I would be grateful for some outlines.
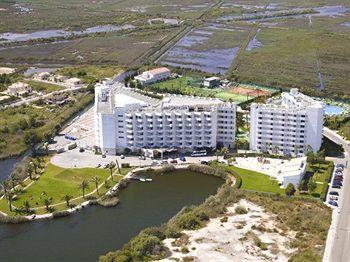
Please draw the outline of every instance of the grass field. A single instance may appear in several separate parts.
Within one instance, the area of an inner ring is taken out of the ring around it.
[[[280,188],[277,181],[278,180],[272,179],[267,175],[257,172],[232,166],[228,168],[241,176],[242,180],[242,185],[241,187],[242,189],[258,191],[260,192],[277,193],[284,194],[284,189]]]
[[[37,81],[29,80],[31,81],[25,81],[29,84],[33,91],[43,92],[44,93],[48,93],[64,89],[64,87],[58,85],[46,83],[41,82]]]
[[[84,66],[67,67],[57,70],[56,74],[60,74],[65,75],[71,77],[79,77],[84,80],[85,83],[89,83],[98,80],[105,78],[110,78],[114,76],[123,71],[122,67],[110,65],[106,66],[90,65],[82,65]]]
[[[325,163],[320,163],[312,164],[308,163],[307,170],[307,172],[313,173],[312,180],[317,183],[317,187],[314,193],[315,196],[320,196],[322,195],[322,191],[324,191],[330,179],[332,173],[333,167],[332,169],[333,165],[332,163],[327,164]]]
[[[82,191],[79,186],[83,180],[89,181],[89,186],[85,191],[85,195],[91,194],[96,188],[92,178],[96,176],[100,180],[99,185],[100,187],[98,196],[96,191],[91,196],[98,197],[106,193],[108,189],[104,185],[105,181],[108,180],[108,185],[112,186],[118,182],[130,169],[128,168],[121,169],[121,175],[114,175],[113,182],[110,178],[110,171],[107,169],[85,168],[75,169],[67,169],[61,168],[49,163],[44,172],[38,180],[34,180],[33,184],[30,185],[20,193],[18,193],[12,205],[18,208],[22,207],[24,201],[29,201],[31,208],[35,209],[38,214],[46,212],[43,200],[48,198],[52,199],[52,205],[55,210],[62,210],[66,208],[66,204],[63,198],[66,194],[72,196],[72,204],[77,204],[85,201],[82,197]],[[11,214],[16,214],[19,212],[10,212],[8,205],[5,200],[0,200],[0,209]],[[25,186],[32,182],[31,180],[26,180],[23,186]]]
[[[247,100],[247,96],[233,93],[219,88],[211,89],[200,87],[201,83],[201,76],[192,75],[190,76],[182,76],[184,77],[169,80],[157,83],[149,87],[151,89],[159,92],[170,93],[174,93],[188,95],[193,95],[209,97],[214,97],[222,99],[226,101],[242,102]],[[248,96],[248,100],[253,97]]]
[[[23,46],[14,48],[0,50],[0,61],[7,62],[33,63],[54,64],[76,64],[80,65],[91,64],[111,64],[121,66],[131,66],[136,59],[151,48],[177,32],[178,28],[170,28],[155,32],[155,30],[141,30],[125,35],[117,33],[108,33],[97,36],[87,37],[71,40],[45,44]]]

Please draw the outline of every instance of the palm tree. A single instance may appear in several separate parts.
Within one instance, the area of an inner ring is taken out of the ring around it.
[[[118,160],[116,158],[116,164],[118,171],[119,175],[121,173],[120,170],[120,168]]]
[[[73,197],[70,195],[65,195],[63,198],[63,199],[66,203],[67,207],[71,206],[70,205],[69,201],[70,203],[70,201]]]
[[[29,201],[24,201],[23,206],[23,208],[27,214],[28,212],[29,214],[31,206],[30,205]]]
[[[215,151],[216,159],[218,161],[220,154],[220,150],[218,149]]]
[[[28,174],[30,179],[32,180],[33,167],[30,163],[27,168],[27,172]]]
[[[227,147],[224,147],[220,150],[220,154],[225,158],[229,153],[229,149]]]
[[[108,166],[108,167],[110,171],[111,180],[113,181],[113,170],[116,165],[113,161],[109,163]]]
[[[48,147],[49,143],[48,142],[44,142],[43,147],[45,151],[46,154],[48,154],[48,150],[49,152]]]
[[[31,165],[33,169],[35,174],[37,174],[37,169],[38,165],[36,160],[33,159],[30,163],[30,165]]]
[[[89,186],[89,182],[87,180],[83,180],[81,184],[80,183],[79,187],[81,190],[82,188],[83,198],[85,198],[85,188],[86,190]]]
[[[15,196],[14,192],[10,191],[7,191],[7,193],[6,197],[8,201],[9,205],[9,208],[12,213],[12,203],[14,199],[14,194]]]
[[[46,207],[46,210],[49,211],[50,210],[50,206],[52,203],[52,198],[45,198],[43,202]]]
[[[100,180],[100,178],[96,176],[95,175],[92,179],[92,182],[94,182],[96,188],[97,194],[98,195],[99,195],[99,191],[98,187]]]
[[[11,181],[12,189],[13,191],[15,187],[19,181],[19,180],[18,176],[16,172],[13,172],[11,175]]]
[[[1,182],[2,188],[3,186],[4,194],[6,197],[7,192],[10,188],[10,186],[9,181],[5,180],[6,181]]]

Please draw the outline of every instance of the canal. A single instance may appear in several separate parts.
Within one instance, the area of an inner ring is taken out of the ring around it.
[[[149,183],[144,183],[136,181],[131,182],[129,186],[120,193],[120,204],[113,208],[105,208],[97,206],[88,208],[71,216],[62,218],[38,222],[34,222],[15,225],[0,224],[0,248],[1,260],[9,262],[30,261],[96,261],[99,256],[111,251],[119,249],[142,229],[146,227],[159,225],[165,222],[177,213],[183,206],[202,203],[210,195],[214,194],[224,181],[216,177],[187,172],[178,172],[156,176],[152,174],[153,182]]]

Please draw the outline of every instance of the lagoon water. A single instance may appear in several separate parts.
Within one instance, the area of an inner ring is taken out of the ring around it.
[[[13,158],[4,160],[0,160],[0,182],[3,181],[10,176],[11,173],[15,164],[19,161],[20,161],[21,157],[17,158]]]
[[[1,260],[9,262],[26,261],[46,262],[65,261],[96,261],[99,256],[109,251],[119,249],[142,229],[146,227],[160,225],[176,214],[184,205],[199,204],[207,197],[215,193],[218,187],[224,182],[220,178],[194,173],[176,173],[153,176],[153,183],[145,183],[134,181],[120,194],[120,204],[112,208],[105,208],[97,206],[90,207],[71,216],[52,220],[12,225],[0,224],[0,248]]]

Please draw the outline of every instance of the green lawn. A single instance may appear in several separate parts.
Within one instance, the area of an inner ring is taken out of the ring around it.
[[[313,173],[312,179],[316,182],[317,186],[316,190],[315,190],[314,194],[317,195],[321,196],[324,189],[327,185],[330,177],[333,170],[333,165],[330,161],[330,163],[318,163],[314,164],[308,163],[307,168],[307,172]]]
[[[234,102],[242,102],[247,100],[247,97],[248,96],[232,93],[218,88],[210,89],[201,87],[202,80],[200,75],[188,75],[180,78],[172,79],[160,82],[155,84],[151,86],[146,87],[146,89],[162,93],[171,93],[187,95],[192,95],[208,97],[215,97],[226,101],[231,100]],[[249,96],[248,99],[253,98]]]
[[[87,168],[75,169],[67,169],[61,168],[49,163],[43,175],[29,187],[21,193],[18,193],[13,203],[13,206],[20,208],[26,200],[29,201],[31,208],[40,208],[35,212],[38,214],[42,214],[46,212],[43,201],[48,198],[52,198],[52,205],[63,203],[54,207],[54,210],[63,210],[67,208],[63,198],[65,195],[69,195],[75,198],[80,198],[75,200],[71,200],[71,204],[78,204],[86,200],[82,198],[82,190],[78,187],[83,180],[89,181],[89,186],[85,191],[85,196],[96,189],[95,185],[92,181],[92,177],[96,176],[100,178],[99,185],[102,185],[99,190],[100,196],[106,193],[108,189],[104,185],[105,180],[110,178],[110,173],[108,169]],[[122,168],[120,176],[114,176],[113,181],[108,180],[109,187],[115,185],[122,177],[130,171],[130,168]],[[14,215],[18,214],[15,212],[10,213],[7,201],[3,199],[0,202],[0,210]],[[28,180],[22,185],[25,186],[27,185],[32,181]],[[96,191],[93,196],[98,197]]]
[[[19,206],[23,204],[23,201],[28,200],[32,207],[38,206],[42,206],[43,199],[51,197],[53,198],[53,204],[64,201],[62,199],[66,194],[74,197],[78,197],[82,195],[82,191],[78,188],[80,183],[84,180],[88,180],[90,184],[85,193],[87,194],[95,189],[95,185],[90,180],[95,176],[99,177],[102,183],[110,175],[109,170],[105,169],[86,168],[78,169],[66,169],[58,167],[50,163],[47,167],[43,175],[31,186],[22,194],[20,194],[14,203],[15,206]]]
[[[278,184],[277,180],[272,179],[267,175],[257,172],[232,166],[230,166],[229,169],[239,174],[242,179],[242,183],[241,188],[244,189],[257,191],[262,192],[279,193],[284,194],[284,189],[280,188]]]
[[[44,93],[48,93],[64,89],[64,87],[58,85],[46,83],[38,81],[35,81],[31,80],[26,82],[32,87],[33,91],[44,92]]]
[[[85,65],[83,66],[66,67],[58,70],[57,73],[71,77],[77,77],[81,78],[87,83],[92,82],[92,80],[99,80],[105,78],[110,78],[122,72],[123,68],[119,66],[105,65]]]

